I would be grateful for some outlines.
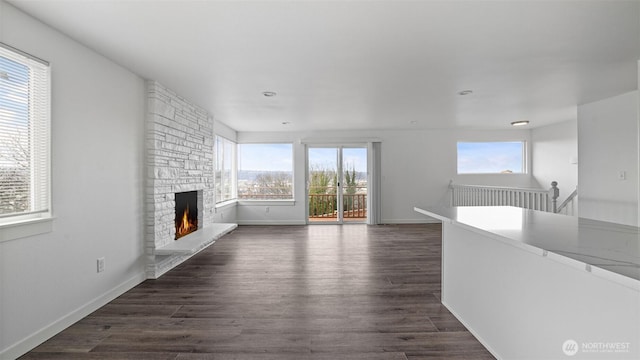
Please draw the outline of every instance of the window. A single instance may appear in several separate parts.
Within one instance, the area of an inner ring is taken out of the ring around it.
[[[519,174],[525,173],[525,141],[514,141],[512,142],[457,142],[457,170],[458,174]]]
[[[238,157],[239,161],[238,170],[238,199],[263,200],[289,200],[293,199],[293,148],[292,144],[238,144]]]
[[[215,141],[216,162],[215,171],[215,181],[216,203],[232,200],[236,198],[236,168],[235,164],[236,154],[236,144],[228,139],[218,136],[216,136]]]
[[[50,213],[50,70],[48,63],[21,52],[6,45],[0,44],[0,221],[6,223],[22,220],[47,217]]]

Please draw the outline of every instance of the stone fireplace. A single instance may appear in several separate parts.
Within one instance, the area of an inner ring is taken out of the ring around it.
[[[146,181],[146,223],[145,238],[147,263],[146,270],[148,278],[156,278],[185,260],[201,249],[213,243],[214,239],[206,237],[193,242],[191,239],[212,225],[215,207],[214,176],[214,137],[212,116],[203,109],[193,104],[155,81],[147,81],[146,155],[147,170]],[[197,218],[197,230],[176,240],[176,208],[182,206],[176,198],[176,193],[190,192],[191,199],[188,203],[197,210],[189,210],[189,215]],[[183,244],[191,244],[191,248],[186,251]],[[196,201],[192,204],[194,194]]]

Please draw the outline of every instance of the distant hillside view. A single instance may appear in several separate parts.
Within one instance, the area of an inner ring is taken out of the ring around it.
[[[248,170],[239,170],[237,174],[237,182],[238,186],[237,190],[239,199],[251,199],[260,200],[293,198],[293,173],[290,171],[270,171]],[[366,172],[355,172],[355,179],[351,179],[352,184],[350,185],[358,189],[353,193],[366,193]],[[318,189],[317,183],[314,187],[314,193],[335,193],[335,185],[332,180],[328,180],[323,189]],[[349,185],[349,180],[345,185]]]
[[[269,174],[274,175],[279,174],[283,174],[289,177],[289,179],[293,179],[292,172],[288,171],[270,171],[248,170],[238,170],[238,181],[254,182],[259,177],[264,174]],[[357,179],[361,181],[366,181],[366,172],[356,172]]]
[[[250,170],[238,170],[238,181],[244,181],[251,182],[256,181],[256,179],[263,175],[269,174],[273,176],[279,174],[283,174],[289,176],[292,180],[292,172],[288,171],[270,171]]]
[[[266,171],[244,170],[238,170],[237,181],[238,186],[237,190],[239,199],[253,199],[257,200],[278,199],[282,199],[293,198],[293,173],[290,171]]]

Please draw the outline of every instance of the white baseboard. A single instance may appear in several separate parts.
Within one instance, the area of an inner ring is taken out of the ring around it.
[[[144,272],[140,272],[124,282],[101,295],[82,306],[41,329],[24,339],[0,351],[0,360],[6,360],[15,359],[23,355],[52,337],[116,298],[137,285],[144,281],[146,277]]]
[[[246,220],[244,221],[237,221],[238,225],[305,225],[308,223],[303,220],[280,220],[276,221],[272,220]],[[430,218],[423,218],[419,219],[383,219],[380,224],[417,224],[438,223],[442,223],[439,220]]]
[[[245,221],[238,221],[238,225],[306,225],[306,222],[303,220],[276,220],[278,221],[270,220],[247,220]]]
[[[419,219],[383,219],[380,224],[419,224],[438,223],[442,223],[439,220],[430,218],[423,218]]]

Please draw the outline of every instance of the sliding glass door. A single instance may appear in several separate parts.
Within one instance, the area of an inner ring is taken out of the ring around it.
[[[308,223],[340,224],[346,222],[352,222],[365,223],[367,218],[367,148],[363,146],[333,146],[329,147],[315,146],[308,146],[307,151],[307,195]]]
[[[367,181],[368,177],[367,170],[367,147],[342,147],[342,171],[341,182],[342,198],[341,202],[343,205],[341,213],[343,222],[355,222],[364,223],[367,219],[367,193],[368,185]]]

